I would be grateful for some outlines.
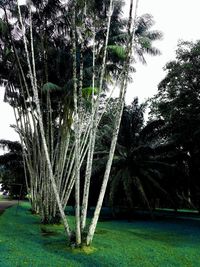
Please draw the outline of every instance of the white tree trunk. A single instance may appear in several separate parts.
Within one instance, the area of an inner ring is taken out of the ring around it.
[[[122,97],[119,101],[119,107],[116,115],[116,119],[114,128],[112,140],[110,149],[108,161],[107,163],[105,172],[98,200],[95,210],[93,218],[90,225],[86,242],[89,246],[92,241],[97,224],[99,217],[105,194],[110,174],[112,163],[116,146],[121,120],[124,104],[124,94],[125,86],[122,87],[121,92]],[[125,82],[124,85],[126,84]]]
[[[105,73],[106,65],[107,52],[107,48],[109,37],[111,20],[113,9],[113,0],[110,0],[110,2],[108,14],[107,31],[106,36],[104,47],[104,52],[102,66],[100,77],[100,82],[98,96],[94,107],[94,99],[93,101],[94,96],[95,68],[95,34],[94,32],[93,59],[93,82],[92,103],[92,112],[91,116],[92,118],[91,125],[92,123],[92,128],[90,132],[89,144],[89,148],[87,162],[85,178],[82,207],[81,226],[82,232],[84,229],[86,224],[86,220],[88,205],[89,193],[92,170],[93,159],[95,146],[96,135],[98,124],[98,116],[100,100],[100,95],[102,91],[103,87],[103,81]]]
[[[22,29],[24,45],[26,54],[26,58],[28,65],[31,82],[36,108],[38,119],[41,137],[45,158],[47,163],[47,167],[49,172],[49,176],[55,196],[61,216],[65,228],[66,234],[67,232],[68,237],[71,237],[71,231],[67,220],[61,203],[59,194],[58,192],[56,183],[54,177],[49,154],[47,144],[46,142],[44,129],[42,115],[40,107],[39,99],[38,95],[37,82],[35,67],[35,63],[33,45],[33,38],[32,34],[30,35],[31,41],[32,56],[33,72],[31,67],[30,58],[28,50],[27,43],[25,35],[25,28],[22,21],[22,17],[19,2],[19,0],[17,2],[20,21]],[[29,7],[30,17],[29,15],[30,23],[30,28],[32,25],[31,7]],[[30,33],[32,33],[32,31],[31,29]]]
[[[72,47],[73,65],[73,72],[74,92],[73,94],[74,98],[74,123],[75,143],[75,209],[76,229],[76,246],[79,246],[81,243],[81,238],[80,217],[80,130],[79,113],[78,109],[79,107],[77,89],[77,73],[76,52],[76,1],[74,1],[73,11],[72,26],[72,43],[73,49]]]
[[[122,82],[120,90],[119,101],[115,119],[113,134],[110,149],[109,155],[103,180],[99,196],[95,210],[89,229],[86,242],[88,246],[89,245],[91,244],[95,231],[99,217],[103,202],[110,174],[113,159],[117,141],[118,135],[118,134],[120,127],[121,119],[123,111],[124,103],[128,78],[130,63],[130,59],[132,54],[132,50],[134,31],[134,27],[132,30],[133,14],[132,16],[133,10],[133,0],[131,0],[130,7],[130,11],[128,27],[129,38],[127,46],[127,57],[125,65],[123,70],[124,76],[123,74]],[[135,9],[134,22],[135,22],[137,8],[138,6],[138,2],[137,0]]]

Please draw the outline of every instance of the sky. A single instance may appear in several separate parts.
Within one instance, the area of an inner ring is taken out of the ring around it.
[[[128,104],[132,101],[134,96],[138,96],[140,101],[142,101],[154,95],[157,91],[157,86],[164,77],[165,75],[163,68],[168,61],[175,59],[175,51],[179,40],[195,41],[200,39],[200,31],[199,27],[200,23],[200,15],[199,17],[200,4],[200,0],[189,0],[191,1],[183,0],[140,0],[139,3],[138,16],[149,12],[154,18],[155,24],[153,28],[162,32],[164,36],[162,40],[155,43],[155,46],[161,50],[162,55],[154,57],[147,56],[147,65],[145,66],[139,63],[136,66],[137,73],[133,75],[134,82],[128,86],[126,101]],[[127,3],[126,8],[127,13],[129,0],[126,0]]]
[[[135,67],[137,71],[133,76],[133,83],[129,84],[127,92],[126,102],[130,103],[136,95],[139,97],[140,102],[154,95],[157,91],[157,84],[163,79],[165,75],[163,68],[167,62],[175,58],[175,51],[177,46],[178,40],[196,41],[196,40],[200,39],[200,31],[199,27],[200,23],[200,18],[199,14],[200,6],[200,0],[140,0],[139,4],[138,15],[149,13],[154,16],[155,24],[152,29],[161,30],[164,36],[162,40],[155,43],[155,46],[161,50],[162,56],[152,57],[147,56],[147,65],[142,65],[141,63],[137,63]],[[1,124],[0,135],[0,139],[18,140],[18,136],[13,129],[9,128],[9,125],[15,123],[12,110],[9,105],[3,102],[3,91],[0,87],[0,120]],[[128,14],[129,0],[126,0],[125,13]]]

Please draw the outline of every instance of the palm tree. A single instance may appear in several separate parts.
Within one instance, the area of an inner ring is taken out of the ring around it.
[[[25,159],[33,182],[32,195],[39,204],[39,211],[46,222],[51,211],[55,213],[58,205],[67,231],[70,236],[62,206],[66,205],[66,191],[70,191],[67,183],[69,175],[72,186],[75,179],[74,169],[80,168],[76,161],[72,162],[72,169],[69,156],[71,143],[75,142],[75,150],[76,152],[77,128],[77,93],[76,88],[81,95],[82,89],[91,79],[91,70],[85,78],[83,71],[83,64],[84,53],[88,55],[87,60],[90,68],[93,55],[87,41],[90,41],[90,23],[87,29],[89,38],[83,38],[84,44],[81,40],[84,31],[78,25],[78,4],[82,1],[77,1],[75,24],[73,10],[74,2],[63,9],[60,1],[51,2],[33,1],[35,11],[32,12],[30,5],[20,7],[14,1],[6,2],[2,7],[5,13],[4,21],[8,29],[8,35],[2,37],[2,49],[7,46],[11,52],[8,59],[4,53],[2,64],[11,74],[8,79],[3,71],[1,78],[7,81],[6,98],[13,108],[16,116],[16,121],[22,144],[26,149]],[[105,20],[107,16],[107,7],[112,5],[108,2],[102,5],[103,10],[99,12],[99,18],[95,13],[96,31],[103,29],[108,41],[110,24],[105,28]],[[100,60],[103,54],[103,66],[105,66],[107,45],[103,34],[96,38],[96,47],[100,47],[102,53],[97,54]],[[96,84],[104,91],[105,85],[104,72],[95,68]],[[16,19],[14,25],[8,20],[8,9]],[[70,102],[69,91],[74,96]],[[76,126],[71,129],[72,122]],[[113,15],[109,11],[109,18]],[[77,77],[81,83],[77,84]],[[54,92],[57,92],[55,100]],[[13,11],[18,10],[18,14]],[[58,54],[58,60],[55,59]],[[71,167],[71,176],[69,171]]]
[[[107,50],[111,47],[118,45],[117,41],[113,42],[109,41],[110,30],[113,25],[113,33],[118,35],[125,30],[124,25],[117,18],[120,14],[120,1],[116,1],[113,11],[113,0],[109,1],[98,1],[99,5],[97,9],[87,9],[88,1],[69,1],[67,6],[63,6],[61,1],[38,1],[28,2],[26,6],[21,7],[13,1],[7,2],[3,7],[5,14],[5,21],[8,31],[8,35],[2,37],[2,50],[8,46],[10,54],[8,58],[5,50],[1,66],[5,66],[2,78],[7,80],[6,98],[13,107],[15,113],[17,126],[19,130],[21,141],[25,150],[25,158],[31,177],[36,188],[32,188],[32,195],[40,205],[39,210],[45,220],[49,218],[49,212],[55,214],[58,207],[67,232],[70,237],[71,232],[68,226],[63,210],[74,184],[76,189],[76,214],[79,214],[79,175],[82,162],[88,152],[88,169],[91,169],[95,138],[98,122],[101,96],[110,82],[108,73],[109,67],[107,63]],[[109,72],[114,73],[111,77],[116,81],[117,74],[122,74],[120,95],[113,137],[111,144],[110,155],[101,192],[94,219],[89,231],[89,243],[91,242],[97,222],[111,167],[123,108],[127,82],[127,74],[130,68],[134,31],[131,34],[133,18],[131,14],[128,23],[128,37],[124,42],[125,57],[119,59],[119,64]],[[84,104],[82,93],[89,86],[92,91],[92,112],[88,112]],[[90,146],[87,150],[87,132],[80,133],[80,128],[85,129],[90,122],[91,117],[92,126],[87,128],[91,138]],[[8,9],[16,19],[13,25],[9,20]],[[9,79],[5,76],[6,70],[13,74]],[[114,13],[116,23],[111,25],[111,18]],[[96,6],[96,1],[90,1],[89,6]],[[94,97],[94,88],[97,88],[97,98]],[[85,144],[83,143],[81,133],[85,138]],[[84,6],[84,15],[80,12]],[[85,179],[87,186],[90,179]],[[80,149],[83,152],[80,159]],[[34,11],[30,6],[34,4]],[[94,16],[87,16],[91,12]],[[19,15],[16,16],[16,7]],[[79,237],[77,243],[81,242]]]
[[[183,166],[181,165],[177,166],[177,161],[181,162],[186,155],[180,156],[174,144],[165,142],[163,131],[165,127],[163,120],[152,121],[144,126],[144,117],[145,104],[139,105],[136,98],[131,105],[124,108],[115,155],[112,167],[109,189],[110,206],[114,207],[122,205],[122,206],[131,208],[144,205],[151,209],[154,205],[156,199],[161,199],[164,206],[167,198],[171,206],[175,205],[177,191],[173,192],[170,188],[172,181],[176,176],[176,190],[178,185],[178,177],[183,174],[180,170]],[[110,132],[112,132],[112,113],[108,112],[104,118],[104,122],[99,133],[99,147],[95,161],[96,167],[94,170],[94,175],[99,176],[107,158],[107,153],[110,141]]]
[[[159,49],[153,46],[153,42],[159,40],[161,40],[163,36],[162,32],[161,32],[157,30],[151,30],[151,28],[155,23],[153,19],[153,16],[149,14],[145,14],[137,18],[137,20],[135,30],[135,43],[134,47],[135,53],[136,55],[143,64],[147,64],[146,63],[145,55],[149,55],[153,56],[160,55],[161,53]]]
[[[134,30],[134,44],[133,46],[134,56],[132,59],[132,63],[138,60],[145,64],[147,63],[145,57],[146,55],[155,56],[160,55],[161,51],[157,47],[153,46],[154,42],[162,39],[163,35],[161,31],[155,30],[151,30],[151,28],[155,23],[152,15],[148,14],[144,14],[144,15],[137,17]],[[121,69],[120,62],[124,62],[125,58],[125,49],[126,41],[128,37],[127,33],[124,33],[124,31],[117,30],[118,25],[113,24],[115,25],[114,31],[115,29],[115,34],[111,36],[108,48],[109,48],[108,53],[109,62],[107,66],[107,73],[115,77],[118,76]],[[121,24],[125,26],[127,23],[126,19],[121,20]],[[130,73],[136,71],[134,67],[130,65]],[[131,80],[131,75],[130,78]]]

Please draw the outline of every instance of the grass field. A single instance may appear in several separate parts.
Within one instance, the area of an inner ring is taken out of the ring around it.
[[[30,214],[28,203],[23,203],[19,208],[16,216],[16,207],[12,207],[0,216],[0,267],[73,267],[84,266],[88,267],[92,266],[96,267],[101,266],[117,266],[150,267],[154,266],[161,267],[200,267],[200,220],[196,219],[186,219],[150,221],[134,221],[130,222],[124,221],[115,221],[99,222],[95,238],[92,247],[77,251],[67,248],[62,226],[41,226],[39,217]],[[73,221],[73,216],[69,218]]]

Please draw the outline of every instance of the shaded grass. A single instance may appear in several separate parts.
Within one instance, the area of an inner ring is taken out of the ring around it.
[[[155,266],[160,267],[174,267],[178,266],[183,267],[200,267],[200,220],[186,220],[180,219],[174,220],[146,221],[135,221],[131,222],[123,221],[119,221],[99,222],[94,241],[91,247],[77,250],[73,249],[67,247],[67,242],[64,235],[64,230],[62,225],[48,226],[41,226],[39,217],[29,213],[29,203],[24,203],[19,207],[17,216],[15,215],[16,207],[9,208],[0,218],[0,267],[69,267],[84,266],[88,267],[115,266],[151,267]],[[74,218],[70,216],[71,222]]]
[[[0,200],[3,200],[4,198],[4,197],[1,193],[0,195]]]

